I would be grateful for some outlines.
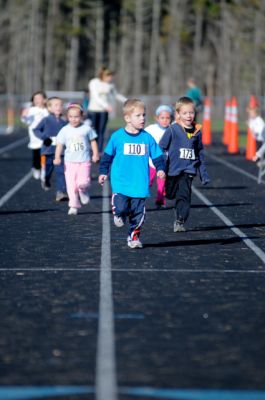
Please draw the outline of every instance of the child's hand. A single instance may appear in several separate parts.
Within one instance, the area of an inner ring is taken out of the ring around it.
[[[257,154],[256,153],[254,157],[253,155],[252,161],[257,162],[259,158]]]
[[[93,152],[92,158],[92,162],[97,163],[100,159],[98,152],[97,154],[94,154]]]
[[[99,185],[100,183],[102,186],[107,179],[107,175],[100,175],[98,178]]]
[[[56,165],[60,165],[61,163],[61,158],[56,158],[53,160],[53,164]]]
[[[159,177],[161,179],[165,179],[166,177],[166,175],[164,171],[160,170],[157,172],[157,177]]]

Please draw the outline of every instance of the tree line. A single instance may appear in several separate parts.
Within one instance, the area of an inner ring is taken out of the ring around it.
[[[0,20],[0,93],[28,95],[39,89],[72,91],[85,89],[89,80],[95,76],[100,66],[106,65],[115,71],[115,81],[120,92],[126,95],[137,95],[144,94],[177,96],[185,91],[187,78],[193,76],[206,95],[227,97],[254,94],[263,97],[265,77],[263,65],[265,65],[265,0],[191,0],[64,0],[0,0],[1,9]]]

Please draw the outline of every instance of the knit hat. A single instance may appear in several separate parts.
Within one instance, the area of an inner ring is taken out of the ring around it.
[[[161,112],[165,111],[170,113],[171,117],[173,113],[173,109],[170,106],[166,105],[161,105],[156,109],[155,114],[157,116],[159,116]]]

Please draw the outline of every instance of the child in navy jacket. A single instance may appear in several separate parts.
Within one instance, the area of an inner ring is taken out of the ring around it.
[[[62,163],[54,167],[53,161],[54,159],[56,144],[56,137],[61,128],[68,123],[61,117],[62,114],[63,104],[61,99],[57,97],[48,98],[47,106],[50,114],[41,121],[34,129],[34,134],[43,141],[43,145],[41,149],[42,163],[45,164],[45,171],[42,183],[43,190],[49,190],[51,186],[51,179],[54,168],[55,168],[56,180],[56,201],[60,201],[68,198],[66,191],[66,185],[64,173],[64,169],[63,156],[62,159]]]
[[[168,168],[166,182],[166,197],[170,199],[176,199],[175,208],[174,232],[181,232],[185,231],[184,224],[189,215],[191,202],[192,182],[198,171],[203,184],[207,184],[210,180],[206,168],[204,160],[204,151],[202,142],[201,125],[194,123],[195,113],[195,105],[189,97],[181,97],[176,104],[176,123],[168,127],[165,132],[159,143],[160,147],[168,154]]]

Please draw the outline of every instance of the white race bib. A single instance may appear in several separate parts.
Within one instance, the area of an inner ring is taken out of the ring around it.
[[[131,155],[142,156],[146,155],[146,146],[145,144],[131,143],[125,143],[124,146],[124,155]]]
[[[71,152],[75,152],[84,151],[85,147],[84,143],[83,142],[81,138],[80,140],[77,136],[77,138],[72,139],[70,143],[70,150]]]
[[[195,154],[194,149],[180,148],[180,158],[182,159],[191,160],[195,160]]]

